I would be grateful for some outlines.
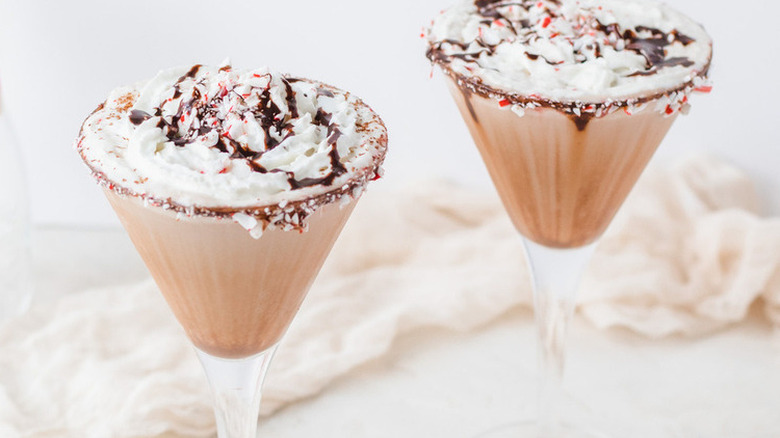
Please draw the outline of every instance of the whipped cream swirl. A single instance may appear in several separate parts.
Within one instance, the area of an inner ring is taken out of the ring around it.
[[[162,71],[151,81],[135,86],[118,88],[84,123],[76,145],[84,160],[99,179],[120,193],[143,197],[145,201],[193,214],[219,215],[240,213],[245,224],[247,215],[267,223],[275,222],[270,206],[283,207],[326,194],[333,196],[363,186],[367,180],[378,177],[386,146],[386,131],[380,119],[362,102],[350,94],[317,82],[281,75],[265,68],[249,71],[236,71],[229,65],[215,67],[195,66]],[[299,221],[306,212],[296,212]]]
[[[706,80],[712,54],[712,41],[702,27],[682,14],[662,4],[644,0],[470,0],[459,3],[436,18],[427,33],[429,44],[428,57],[449,73],[467,79],[475,90],[487,94],[506,94],[512,103],[532,106],[551,102],[573,103],[580,112],[591,104],[609,104],[613,101],[637,101],[640,97],[691,90],[708,91]],[[680,102],[683,96],[674,96]]]

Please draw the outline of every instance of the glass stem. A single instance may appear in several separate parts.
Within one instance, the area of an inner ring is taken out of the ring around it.
[[[560,400],[562,391],[561,387],[565,361],[565,343],[569,324],[574,309],[577,286],[593,252],[594,245],[571,249],[557,249],[545,247],[524,238],[524,244],[534,283],[534,303],[537,334],[539,375],[538,380],[538,426],[539,436],[554,436],[560,423]]]
[[[214,400],[214,408],[216,416],[218,438],[255,438],[256,434],[263,382],[271,360],[276,350],[275,346],[263,352],[249,358],[239,359],[225,359],[212,356],[196,348],[197,353],[211,387]]]

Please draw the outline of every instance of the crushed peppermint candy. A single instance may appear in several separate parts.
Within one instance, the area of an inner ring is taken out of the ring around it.
[[[268,226],[305,231],[307,217],[323,205],[356,196],[368,182],[379,177],[387,145],[387,133],[382,120],[366,105],[352,94],[318,82],[276,73],[265,68],[249,71],[236,71],[227,63],[217,67],[199,65],[162,71],[151,81],[135,86],[117,88],[85,121],[74,145],[100,184],[118,194],[141,198],[144,205],[173,210],[180,216],[204,216],[231,219],[258,238]]]
[[[257,219],[254,217],[242,212],[232,214],[232,219],[241,226],[248,231],[249,231],[257,227],[258,223]]]

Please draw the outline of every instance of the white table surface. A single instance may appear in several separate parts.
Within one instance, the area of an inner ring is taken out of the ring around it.
[[[262,421],[258,436],[279,438],[296,437],[448,437],[471,438],[498,425],[509,423],[533,412],[535,351],[531,312],[517,308],[495,322],[472,333],[430,331],[404,336],[385,358],[366,364],[331,384],[323,393],[295,404]],[[756,311],[749,321],[713,335],[695,339],[681,338],[649,340],[621,330],[599,331],[580,320],[575,322],[569,344],[570,353],[565,388],[574,400],[583,400],[597,412],[618,418],[631,418],[637,430],[663,429],[670,436],[705,438],[780,437],[780,337]],[[116,229],[87,230],[44,228],[34,234],[34,257],[38,292],[36,304],[88,288],[140,281],[148,276],[143,265],[123,231]]]

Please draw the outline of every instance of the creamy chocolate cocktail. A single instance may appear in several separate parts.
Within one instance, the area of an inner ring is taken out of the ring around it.
[[[578,280],[586,267],[595,242],[605,230],[679,113],[688,111],[688,96],[695,91],[708,92],[707,76],[712,54],[712,41],[700,25],[665,5],[646,0],[466,0],[438,15],[427,32],[429,59],[447,74],[448,85],[514,225],[522,235],[534,283],[534,302],[539,351],[538,414],[535,421],[520,422],[479,436],[494,438],[568,438],[637,436],[629,432],[610,433],[581,421],[589,416],[564,412],[559,403],[564,365],[564,344],[574,306]]]
[[[688,95],[695,91],[709,91],[706,78],[712,54],[712,41],[700,25],[663,4],[640,0],[583,0],[501,1],[479,0],[462,2],[438,16],[428,32],[428,57],[448,75],[451,91],[479,149],[504,204],[518,230],[529,239],[549,247],[578,247],[593,242],[605,230],[678,114],[688,110]]]
[[[387,143],[386,129],[377,115],[354,95],[318,82],[279,74],[266,69],[239,72],[226,65],[218,68],[198,65],[164,71],[148,82],[116,89],[84,123],[76,145],[81,156],[99,182],[178,320],[199,350],[220,358],[245,358],[273,347],[285,332],[367,182],[379,177]]]

